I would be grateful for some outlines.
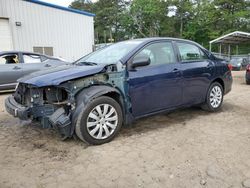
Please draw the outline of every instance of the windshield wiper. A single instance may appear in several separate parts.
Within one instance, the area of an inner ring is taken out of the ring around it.
[[[93,62],[89,62],[83,61],[85,62],[78,62],[77,65],[86,65],[93,66],[98,64]]]

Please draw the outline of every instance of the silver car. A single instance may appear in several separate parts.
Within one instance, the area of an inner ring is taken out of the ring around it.
[[[57,66],[62,65],[68,63],[60,59],[48,56],[35,53],[28,52],[12,51],[0,52],[0,90],[10,90],[15,88],[17,83],[18,79],[33,72],[46,69]]]

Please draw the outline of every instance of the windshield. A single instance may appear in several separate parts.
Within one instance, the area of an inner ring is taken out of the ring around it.
[[[77,61],[76,64],[112,64],[116,63],[121,59],[127,54],[137,47],[142,41],[127,41],[123,42],[120,42],[101,49],[89,54],[89,55],[86,56]]]

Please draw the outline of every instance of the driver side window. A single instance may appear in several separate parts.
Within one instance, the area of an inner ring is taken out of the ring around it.
[[[157,42],[159,43],[154,43],[147,46],[134,57],[134,59],[136,59],[140,57],[145,57],[150,59],[150,66],[158,65],[163,64],[175,63],[176,61],[176,60],[173,48],[171,42]]]

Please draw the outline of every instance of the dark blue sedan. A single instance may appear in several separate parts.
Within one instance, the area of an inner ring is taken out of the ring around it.
[[[110,141],[115,137],[123,124],[129,124],[139,118],[183,107],[189,107],[195,105],[199,105],[204,109],[211,112],[217,111],[221,108],[223,101],[223,96],[231,90],[232,82],[232,77],[231,72],[227,64],[221,60],[214,57],[211,53],[195,42],[180,39],[170,38],[146,38],[120,42],[94,52],[80,59],[73,64],[69,65],[61,66],[48,70],[35,73],[20,79],[19,84],[14,95],[6,99],[5,104],[7,111],[14,116],[23,119],[31,119],[41,122],[42,127],[47,128],[56,128],[64,138],[72,137],[75,133],[82,140],[90,144],[102,144]]]

